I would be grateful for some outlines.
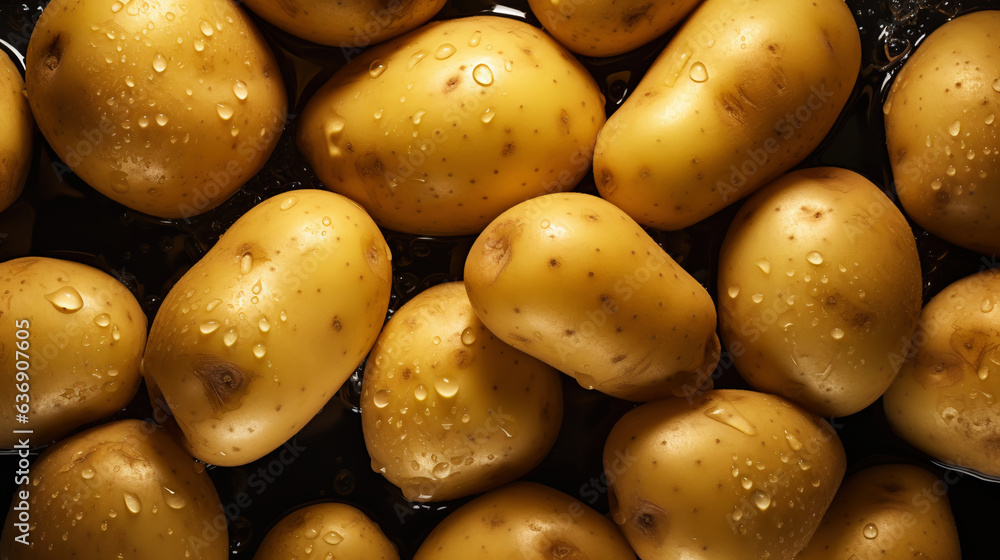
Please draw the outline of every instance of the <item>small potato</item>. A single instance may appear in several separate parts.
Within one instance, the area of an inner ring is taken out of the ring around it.
[[[22,437],[11,432],[17,429],[31,429],[34,444],[49,443],[88,423],[107,417],[127,405],[136,394],[141,380],[139,368],[147,333],[147,318],[133,294],[116,279],[94,268],[75,262],[39,257],[24,257],[0,263],[0,354],[0,447],[10,448]],[[27,408],[28,424],[21,424],[15,420],[21,406]]]
[[[1000,269],[993,269],[959,280],[943,290],[924,307],[920,317],[920,325],[913,339],[914,345],[893,357],[902,363],[904,355],[909,357],[898,377],[886,393],[883,401],[886,415],[893,430],[909,443],[940,460],[995,476],[1000,476],[1000,414],[995,403],[1000,394]]]
[[[627,413],[613,428],[604,450],[604,468],[608,474],[611,514],[642,560],[693,560],[748,559],[790,560],[806,545],[835,494],[846,469],[845,452],[835,431],[824,421],[775,396],[748,391],[720,390],[697,396],[693,402],[675,397],[643,405]]]
[[[365,442],[375,470],[401,489],[408,500],[420,502],[450,500],[492,489],[526,474],[545,457],[557,438],[562,418],[561,376],[555,369],[507,345],[486,329],[471,307],[462,282],[434,286],[413,298],[394,313],[373,349],[364,374],[361,403]]]
[[[498,217],[475,241],[463,270],[470,301],[483,324],[504,342],[574,377],[583,386],[620,398],[643,401],[692,392],[708,381],[719,359],[719,342],[716,332],[716,311],[708,292],[649,237],[647,233],[622,211],[601,198],[579,193],[555,193],[521,203]]]
[[[613,523],[589,507],[561,492],[535,483],[521,482],[493,491],[466,504],[444,519],[431,533],[416,552],[413,560],[490,560],[505,559],[528,560],[580,560],[589,559],[612,560],[635,560],[635,555]]]
[[[53,0],[44,8],[28,44],[26,77],[28,97],[40,130],[65,165],[102,194],[134,210],[165,218],[189,217],[212,209],[235,192],[263,166],[276,144],[286,117],[286,94],[277,63],[262,35],[234,0],[166,0],[153,2],[102,0]]]
[[[0,138],[0,212],[8,208],[21,193],[27,178],[33,152],[34,123],[28,102],[24,94],[24,84],[19,69],[7,55],[0,51],[0,130],[4,131]]]
[[[925,39],[898,73],[884,105],[886,137],[897,193],[907,214],[925,229],[953,243],[985,254],[1000,254],[1000,128],[996,118],[1000,110],[1000,61],[995,48],[1000,34],[1000,11],[982,11],[959,17],[941,26]]]
[[[248,211],[228,229],[215,246],[172,287],[153,321],[143,363],[144,373],[155,406],[167,406],[183,433],[190,451],[201,460],[224,466],[238,466],[260,458],[288,440],[317,413],[357,367],[375,342],[388,308],[391,278],[390,251],[380,231],[360,206],[339,195],[320,190],[297,190],[270,198]]]
[[[595,138],[605,119],[604,100],[593,78],[576,59],[540,30],[525,23],[506,18],[483,16],[431,23],[410,34],[365,52],[340,71],[312,97],[303,112],[297,142],[325,187],[358,201],[382,227],[404,232],[431,235],[477,234],[496,216],[517,203],[542,193],[571,190],[589,171]]]
[[[859,411],[878,399],[894,380],[902,361],[890,357],[904,351],[917,325],[922,295],[921,269],[915,239],[903,215],[875,185],[854,172],[833,168],[816,168],[789,173],[753,196],[734,218],[720,253],[718,293],[721,334],[739,372],[756,389],[782,395],[823,416],[845,416]]]
[[[346,504],[324,503],[302,508],[285,517],[268,532],[255,555],[253,560],[287,560],[291,558],[306,558],[356,560],[399,560],[399,555],[393,543],[387,538],[378,525],[357,509]]]
[[[799,560],[824,560],[844,558],[895,560],[933,559],[938,560],[958,560],[962,558],[957,530],[947,498],[942,496],[937,489],[945,484],[926,470],[915,466],[890,464],[870,467],[851,476],[843,484],[808,546],[794,559]]]
[[[31,465],[30,482],[27,475],[15,480],[20,486],[4,527],[0,555],[5,560],[130,559],[155,560],[227,560],[228,544],[223,507],[204,466],[196,462],[161,429],[139,420],[124,420],[103,425],[74,436],[48,449]],[[30,530],[26,537],[14,526],[12,520],[18,519],[18,506],[30,516]],[[19,535],[30,544],[15,540]]]

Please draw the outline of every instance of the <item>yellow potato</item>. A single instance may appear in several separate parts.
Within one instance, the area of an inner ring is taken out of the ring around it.
[[[612,428],[604,452],[604,467],[608,477],[611,514],[642,560],[714,560],[730,558],[789,560],[804,548],[834,497],[846,469],[845,452],[835,431],[824,421],[775,396],[748,391],[720,390],[707,392],[692,402],[675,397],[647,404],[629,412]]]
[[[956,525],[945,493],[948,486],[924,469],[915,466],[887,464],[868,468],[849,477],[842,486],[806,549],[796,556],[796,560],[827,560],[833,558],[845,558],[895,560],[932,559],[937,560],[958,560],[962,558]]]
[[[818,0],[811,2],[780,0],[706,0],[686,21],[622,107],[608,120],[598,139],[594,159],[594,173],[600,193],[643,225],[670,230],[681,229],[708,217],[787,171],[813,151],[829,132],[852,91],[860,65],[860,37],[849,7],[841,0]]]
[[[379,526],[360,511],[346,504],[324,503],[302,508],[283,518],[268,532],[255,555],[253,560],[283,560],[307,557],[352,560],[399,560],[399,555],[393,543],[384,535]]]
[[[592,509],[563,493],[535,483],[521,482],[493,491],[466,504],[444,519],[431,533],[416,552],[413,560],[494,560],[498,559],[541,560],[563,559],[568,560],[598,559],[603,560],[634,560],[635,556],[614,524]]]
[[[701,0],[657,1],[627,0],[621,2],[614,0],[527,0],[536,17],[553,37],[573,52],[583,55],[600,57],[618,55],[637,48],[660,36],[680,22]]]
[[[161,429],[139,420],[124,420],[103,425],[74,436],[50,448],[30,465],[30,475],[16,476],[15,481],[20,486],[14,498],[0,544],[0,556],[6,560],[127,559],[160,560],[224,560],[228,558],[226,519],[219,497],[203,465],[198,464]]]
[[[24,95],[24,84],[19,69],[6,54],[0,53],[0,130],[5,131],[0,138],[0,212],[8,208],[21,193],[27,177],[32,157],[32,148],[34,132],[34,123],[28,103]]]
[[[162,218],[190,217],[215,207],[235,192],[264,165],[283,129],[286,111],[286,96],[279,69],[269,47],[244,12],[231,0],[141,2],[104,0],[52,0],[41,15],[28,45],[26,80],[29,100],[40,130],[63,162],[99,192],[130,208]]]
[[[695,391],[710,377],[720,357],[715,308],[708,292],[664,251],[625,213],[599,197],[576,193],[554,193],[521,203],[498,217],[475,241],[465,265],[465,281],[472,306],[487,328],[506,343],[574,377],[584,387],[629,400],[648,400]]]
[[[845,416],[862,410],[885,392],[898,372],[902,362],[890,356],[904,351],[916,327],[922,299],[921,269],[915,239],[903,215],[877,187],[855,172],[834,168],[815,168],[788,173],[750,198],[733,220],[721,250],[718,283],[720,333],[740,373],[757,390],[780,394],[823,416]]]
[[[347,3],[340,0],[244,0],[247,7],[272,24],[299,37],[321,44],[341,47],[344,54],[348,58],[360,52],[362,48],[394,37],[420,26],[436,14],[444,5],[446,0],[353,0]]]
[[[925,229],[953,243],[984,253],[1000,254],[1000,152],[997,148],[1000,137],[996,116],[1000,111],[997,90],[1000,86],[1000,59],[996,57],[994,37],[1000,36],[1000,11],[982,11],[959,17],[943,25],[928,36],[902,68],[894,82],[884,105],[886,137],[897,193],[907,214]]]
[[[462,282],[434,286],[413,298],[399,309],[384,328],[366,366],[361,395],[362,421],[366,445],[374,469],[400,488],[410,501],[438,501],[454,499],[492,489],[526,474],[545,457],[557,438],[562,418],[561,375],[551,367],[507,345],[486,329],[471,307]]]
[[[177,422],[193,454],[204,461],[225,466],[241,465],[257,459],[283,444],[307,423],[353,372],[376,340],[388,307],[391,278],[390,253],[379,229],[356,203],[327,191],[299,190],[273,197],[254,207],[232,225],[213,248],[173,286],[153,321],[144,359],[144,373],[155,405],[162,398]]]
[[[12,447],[20,437],[11,430],[30,429],[36,445],[50,442],[85,424],[107,417],[127,405],[136,394],[141,380],[139,368],[147,333],[147,318],[132,293],[116,279],[94,268],[75,262],[39,257],[24,257],[0,263],[0,413],[0,447]],[[26,425],[16,421],[19,413],[29,416]]]
[[[299,146],[326,187],[358,201],[380,225],[397,231],[433,235],[475,234],[506,209],[539,193],[571,190],[589,171],[594,140],[604,121],[604,101],[591,75],[566,51],[536,27],[506,18],[483,16],[434,23],[364,53],[339,72],[315,94],[303,111],[298,137]]]
[[[993,269],[959,280],[943,290],[924,307],[913,343],[902,356],[897,354],[894,359],[909,358],[883,399],[886,415],[893,430],[909,443],[940,460],[995,476],[1000,476],[1000,421],[995,404],[1000,392],[1000,269]]]

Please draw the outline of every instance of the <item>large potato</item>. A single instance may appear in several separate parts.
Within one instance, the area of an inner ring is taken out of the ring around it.
[[[860,559],[903,560],[925,559],[942,560],[958,560],[962,558],[956,525],[945,492],[946,484],[924,469],[915,466],[887,464],[868,468],[849,477],[842,486],[806,549],[796,556],[796,560]]]
[[[0,398],[0,447],[12,447],[19,438],[12,430],[30,429],[36,445],[50,442],[83,425],[109,416],[129,403],[137,392],[141,379],[139,368],[147,333],[147,318],[132,293],[116,279],[94,268],[75,262],[39,257],[24,257],[0,263]],[[28,417],[27,424],[16,421],[21,413]]]
[[[980,252],[1000,254],[1000,152],[997,148],[1000,137],[996,116],[1000,111],[1000,60],[997,56],[995,39],[1000,33],[1000,11],[983,11],[956,18],[931,33],[906,63],[895,80],[884,105],[886,137],[897,192],[908,215],[925,229],[954,243]]]
[[[611,514],[642,560],[715,560],[724,558],[790,560],[806,545],[835,494],[846,469],[845,452],[836,434],[826,422],[794,406],[779,397],[747,391],[722,390],[707,392],[693,402],[675,397],[643,405],[625,415],[611,431],[604,452],[604,465],[610,488]]]
[[[357,509],[346,504],[322,503],[300,509],[283,518],[268,531],[253,560],[282,560],[311,557],[319,559],[370,560],[399,560],[399,555],[394,545],[384,534],[378,525]]]
[[[388,307],[391,278],[390,252],[379,230],[359,205],[327,191],[299,190],[267,199],[236,221],[209,252],[176,283],[165,298],[153,322],[142,366],[156,405],[163,399],[185,436],[193,455],[205,461],[226,466],[246,464],[277,448],[307,423],[353,372],[376,340]]]
[[[521,482],[493,491],[466,504],[444,519],[431,533],[416,552],[413,560],[488,560],[505,559],[528,560],[583,560],[590,559],[613,560],[634,560],[635,556],[614,524],[597,512],[562,492],[535,483]]]
[[[475,234],[503,211],[521,201],[546,192],[571,190],[588,172],[596,134],[604,122],[604,101],[593,79],[571,55],[541,31],[525,23],[504,18],[485,16],[432,23],[417,31],[366,52],[339,72],[315,94],[303,111],[298,137],[299,146],[326,187],[360,202],[381,226],[405,232],[433,235]]]
[[[0,212],[9,207],[20,194],[26,181],[31,161],[34,131],[34,123],[28,102],[24,95],[24,83],[18,68],[5,53],[0,52],[0,130],[5,131],[0,137]]]
[[[19,487],[4,527],[0,555],[5,560],[128,559],[157,560],[224,560],[229,557],[225,514],[215,489],[203,466],[197,463],[162,430],[150,424],[136,420],[125,420],[100,426],[69,438],[50,448],[30,466],[30,475],[15,477]],[[25,528],[14,523],[27,523]],[[27,545],[14,537],[23,538]]]
[[[28,45],[26,78],[28,98],[42,133],[64,163],[95,189],[127,207],[163,218],[189,217],[215,207],[240,188],[267,160],[285,123],[286,96],[279,69],[269,47],[244,12],[231,0],[179,1],[52,0],[41,15]]]
[[[876,400],[890,386],[902,363],[891,356],[903,352],[917,326],[922,294],[921,270],[915,239],[903,215],[875,185],[854,172],[832,167],[796,171],[780,178],[750,198],[733,220],[721,250],[718,281],[719,320],[722,338],[741,374],[755,389],[780,394],[823,416],[843,416],[856,413]]]
[[[366,446],[374,468],[402,490],[405,497],[412,501],[439,501],[453,499],[492,489],[526,474],[544,458],[556,440],[562,419],[561,375],[553,368],[507,345],[486,329],[471,307],[462,282],[439,285],[422,292],[397,310],[381,333],[366,366],[361,395],[362,420]]]
[[[920,317],[920,325],[913,339],[914,344],[902,355],[909,358],[884,397],[885,412],[891,426],[903,439],[940,460],[1000,477],[1000,414],[995,403],[1000,394],[1000,269],[993,269],[960,280],[947,287],[925,306]]]
[[[598,137],[593,170],[601,194],[642,224],[669,230],[685,228],[745,196],[794,166],[817,147],[834,123],[852,91],[860,65],[860,37],[849,7],[841,0],[792,1],[784,0],[706,0],[686,21],[628,99],[608,121]]]
[[[617,207],[597,197],[578,193],[554,193],[521,203],[498,217],[476,240],[467,259],[464,274],[470,301],[485,326],[504,342],[573,376],[583,387],[630,400],[648,400],[695,391],[710,377],[719,359],[719,341],[716,332],[716,311],[708,292],[647,235],[643,229]]]

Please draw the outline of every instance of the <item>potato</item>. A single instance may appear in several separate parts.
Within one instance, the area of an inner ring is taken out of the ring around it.
[[[489,490],[526,474],[545,457],[557,438],[562,418],[561,376],[555,369],[507,345],[488,331],[472,309],[461,281],[435,286],[419,294],[396,311],[380,335],[366,366],[361,395],[362,421],[366,445],[374,469],[402,490],[407,500],[420,502],[449,500]]]
[[[492,560],[505,558],[521,560],[583,560],[587,559],[616,560],[634,560],[635,556],[614,524],[589,507],[561,492],[535,483],[520,482],[486,494],[466,504],[445,518],[431,533],[416,552],[413,560]]]
[[[1000,107],[996,92],[1000,87],[1000,63],[995,54],[995,41],[983,39],[1000,35],[1000,11],[982,11],[959,17],[943,25],[927,37],[899,72],[884,104],[886,138],[897,192],[907,214],[925,229],[955,244],[986,254],[1000,254],[1000,152],[997,148],[1000,137],[995,120]]]
[[[331,192],[299,189],[270,198],[253,208],[234,223],[213,248],[171,288],[153,322],[144,358],[144,372],[154,404],[165,403],[181,429],[192,453],[201,460],[224,466],[241,465],[260,458],[289,439],[317,413],[356,368],[372,346],[384,321],[389,301],[391,277],[390,251],[378,228],[357,204]]]
[[[161,429],[139,420],[124,420],[103,425],[74,436],[50,448],[30,466],[30,475],[17,476],[15,482],[20,485],[4,527],[0,555],[4,560],[127,559],[162,560],[226,560],[228,555],[225,514],[215,489],[203,466],[196,462]]]
[[[465,264],[465,281],[470,301],[485,326],[504,342],[574,377],[583,386],[623,399],[648,400],[694,391],[709,379],[719,359],[715,307],[707,291],[666,253],[625,213],[601,198],[578,193],[554,193],[521,203],[498,217],[476,240]]]
[[[116,279],[92,267],[75,262],[39,257],[24,257],[0,263],[0,345],[0,447],[10,448],[21,438],[11,430],[28,429],[33,431],[32,440],[38,445],[53,441],[83,425],[109,416],[128,404],[136,394],[141,380],[139,368],[147,333],[147,318],[132,293]],[[23,413],[29,418],[27,423],[19,423],[16,417]]]
[[[302,508],[283,518],[268,532],[255,555],[253,560],[283,560],[308,557],[351,560],[399,560],[399,555],[393,543],[384,535],[379,526],[360,511],[346,504],[323,503]]]
[[[677,559],[693,560],[729,558],[784,560],[791,559],[806,545],[835,494],[846,469],[845,452],[835,431],[824,421],[796,407],[779,397],[750,391],[722,390],[705,392],[693,402],[675,397],[643,405],[622,417],[610,433],[604,452],[604,464],[609,483],[610,513],[642,560]]]
[[[902,364],[890,356],[903,352],[917,326],[922,298],[921,270],[915,239],[903,215],[877,187],[855,172],[833,168],[817,168],[788,173],[750,198],[733,220],[721,250],[718,281],[720,332],[737,368],[750,385],[762,391],[780,394],[823,416],[845,416],[860,411],[886,392]]]
[[[0,52],[0,128],[4,133],[0,138],[0,212],[9,207],[21,193],[28,175],[33,152],[34,123],[27,100],[24,95],[24,84],[19,69],[6,54]]]
[[[303,111],[297,142],[324,185],[359,202],[383,227],[405,232],[432,235],[478,234],[495,216],[519,202],[545,192],[571,190],[589,170],[595,136],[604,122],[604,100],[590,74],[566,51],[538,29],[524,23],[504,18],[486,16],[432,23],[415,32],[365,52],[340,71],[315,94]]]
[[[1000,477],[1000,424],[995,405],[1000,390],[1000,269],[993,269],[967,277],[948,286],[924,307],[913,343],[903,354],[893,356],[899,361],[909,357],[898,377],[886,393],[883,401],[886,416],[894,431],[911,444],[939,460]]]
[[[637,48],[660,36],[677,24],[699,4],[700,0],[656,1],[627,0],[623,2],[612,0],[528,0],[532,12],[550,34],[570,50],[582,55],[602,57],[618,55]]]
[[[282,29],[299,37],[321,44],[341,47],[345,56],[355,55],[363,47],[389,39],[418,27],[435,15],[444,5],[446,0],[355,0],[351,2],[336,0],[286,0],[279,2],[268,0],[245,0],[246,6],[264,19]]]
[[[39,18],[28,45],[26,78],[28,98],[42,133],[63,162],[96,190],[131,209],[164,218],[190,217],[215,207],[240,188],[267,160],[283,127],[286,113],[286,94],[274,56],[254,25],[232,0],[142,2],[102,0],[52,0]]]
[[[943,496],[944,483],[925,470],[916,466],[887,464],[867,468],[849,477],[842,486],[806,549],[796,556],[796,560],[826,560],[832,558],[878,558],[886,560],[911,560],[915,559],[960,560],[961,556],[957,530],[947,498]]]
[[[817,0],[813,2],[789,2],[785,0],[706,0],[686,21],[628,99],[608,121],[598,139],[594,159],[594,173],[600,193],[643,225],[674,231],[692,225],[759,188],[792,167],[815,149],[832,127],[852,91],[860,66],[860,37],[849,7],[841,0]]]

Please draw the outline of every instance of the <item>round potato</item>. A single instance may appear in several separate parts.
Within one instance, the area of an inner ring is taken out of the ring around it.
[[[0,138],[0,212],[8,208],[21,193],[27,178],[33,151],[34,122],[24,91],[25,86],[18,68],[6,54],[0,52],[0,128],[4,133]]]
[[[63,162],[96,190],[131,209],[164,218],[189,217],[211,209],[234,193],[265,164],[284,126],[287,97],[273,53],[245,13],[231,0],[141,2],[104,0],[52,0],[39,18],[28,45],[26,78],[28,97],[40,130]]]
[[[584,559],[591,558],[605,560],[634,560],[635,556],[615,525],[594,510],[563,493],[535,483],[521,482],[493,491],[466,504],[444,519],[431,533],[416,552],[413,560],[494,560],[501,558],[523,560]]]
[[[0,341],[0,409],[0,447],[11,448],[20,438],[11,430],[30,429],[35,444],[48,443],[85,424],[107,417],[127,405],[136,394],[141,380],[139,368],[147,333],[147,318],[133,294],[116,279],[94,268],[75,262],[39,257],[24,257],[0,263]],[[26,424],[17,420],[23,414],[27,416]]]
[[[405,497],[412,501],[439,501],[453,499],[492,489],[526,474],[545,457],[557,438],[562,418],[561,376],[555,369],[507,345],[486,329],[471,307],[462,282],[434,286],[413,298],[392,315],[373,349],[365,371],[361,395],[362,419],[365,441],[374,468],[402,490]]]
[[[372,346],[383,323],[389,303],[391,272],[389,249],[380,231],[360,206],[337,194],[316,190],[297,190],[270,198],[253,208],[232,225],[213,248],[171,288],[153,322],[142,365],[154,405],[169,408],[195,457],[222,466],[239,466],[260,458],[288,440],[317,413],[357,367]]]
[[[846,469],[846,455],[834,429],[820,419],[775,396],[748,391],[720,390],[697,396],[694,402],[676,397],[646,404],[628,413],[613,427],[604,450],[604,468],[608,474],[611,514],[642,560],[744,558],[790,560],[806,545],[835,494]]]
[[[203,466],[196,462],[161,429],[139,420],[125,420],[103,425],[74,436],[50,448],[30,466],[30,483],[27,475],[22,477],[3,531],[0,556],[6,560],[64,560],[70,558],[169,560],[224,560],[229,557],[225,514],[215,489]]]
[[[253,560],[282,560],[305,557],[352,560],[399,560],[399,555],[394,545],[384,534],[378,525],[357,509],[346,504],[324,503],[302,508],[283,518],[268,532],[255,555]]]
[[[567,52],[539,29],[507,18],[484,16],[432,23],[412,33],[368,51],[341,70],[312,97],[302,114],[297,143],[326,187],[360,202],[379,224],[392,230],[429,235],[477,234],[495,217],[518,202],[543,193],[570,190],[587,174],[598,130],[604,124],[604,101],[591,75]]]
[[[919,328],[913,338],[913,345],[895,359],[902,361],[904,356],[909,358],[883,399],[886,416],[894,431],[914,446],[943,461],[1000,477],[1000,420],[995,403],[1000,394],[1000,269],[993,269],[960,280],[947,287],[930,301],[922,311]]]
[[[1000,111],[1000,59],[996,55],[995,40],[983,40],[1000,36],[1000,11],[982,11],[959,17],[943,25],[927,37],[899,72],[884,104],[886,137],[897,193],[907,214],[925,229],[955,244],[986,254],[1000,254],[1000,152],[997,148],[1000,137],[996,116]]]
[[[915,559],[958,560],[962,558],[956,525],[947,499],[943,492],[946,484],[925,470],[916,466],[891,464],[870,467],[851,476],[843,484],[808,546],[797,556],[795,560],[827,560],[833,558],[877,558],[885,560],[911,560]]]
[[[739,372],[756,389],[782,395],[823,416],[845,416],[862,410],[885,392],[898,372],[902,361],[891,357],[904,351],[917,325],[922,295],[921,269],[915,239],[903,215],[875,185],[854,172],[833,168],[818,168],[791,172],[754,195],[734,218],[721,250],[718,283],[720,332]]]

